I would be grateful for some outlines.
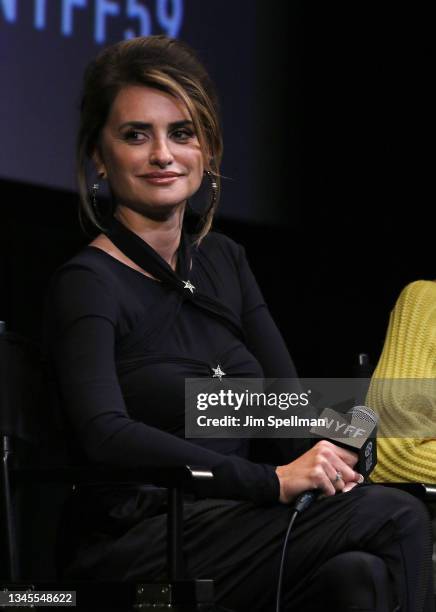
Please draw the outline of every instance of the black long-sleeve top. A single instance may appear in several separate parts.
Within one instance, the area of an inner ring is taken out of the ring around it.
[[[215,476],[210,496],[249,500],[262,504],[279,500],[279,482],[273,465],[249,461],[249,441],[230,439],[184,439],[184,378],[211,377],[218,364],[228,377],[295,377],[295,369],[284,342],[271,316],[247,261],[244,248],[222,234],[210,232],[198,247],[185,252],[190,264],[189,279],[196,289],[229,308],[243,331],[243,338],[223,319],[189,299],[183,299],[167,284],[146,276],[119,261],[97,247],[88,246],[57,270],[52,280],[47,303],[47,348],[56,374],[61,402],[74,448],[81,461],[128,467],[150,466],[199,465],[212,468]],[[182,243],[189,246],[191,238],[184,229]]]

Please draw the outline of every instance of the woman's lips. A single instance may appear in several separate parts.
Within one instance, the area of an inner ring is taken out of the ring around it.
[[[155,185],[165,185],[170,184],[176,181],[182,175],[176,174],[164,174],[160,175],[156,174],[151,174],[149,175],[144,175],[143,177],[148,182]]]

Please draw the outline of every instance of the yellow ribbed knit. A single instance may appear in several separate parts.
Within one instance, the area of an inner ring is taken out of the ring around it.
[[[436,282],[428,281],[415,281],[403,289],[391,314],[383,351],[372,379],[367,398],[367,404],[379,413],[381,429],[387,424],[389,433],[396,432],[402,436],[418,431],[434,432],[434,438],[410,437],[378,437],[378,463],[371,477],[376,482],[396,481],[401,482],[415,481],[430,483],[436,483],[436,399],[435,395],[436,361]],[[412,385],[414,391],[407,393],[402,386],[403,380],[399,383],[397,379],[421,379]]]

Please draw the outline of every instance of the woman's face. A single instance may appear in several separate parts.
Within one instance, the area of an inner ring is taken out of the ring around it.
[[[164,217],[198,190],[202,180],[204,167],[202,152],[188,111],[182,102],[167,93],[147,87],[131,85],[121,89],[114,101],[107,121],[102,131],[100,145],[94,155],[97,171],[104,173],[117,204],[126,206],[139,212],[153,216]]]

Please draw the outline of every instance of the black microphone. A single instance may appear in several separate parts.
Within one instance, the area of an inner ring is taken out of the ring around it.
[[[343,448],[358,454],[358,460],[354,469],[365,478],[371,473],[377,462],[377,448],[376,443],[377,423],[378,419],[373,410],[365,406],[355,406],[345,414],[338,413],[328,407],[320,414],[320,419],[324,419],[325,425],[311,428],[311,432],[321,439],[327,440]],[[319,488],[303,492],[297,497],[294,507],[299,514],[310,506],[322,492]]]

